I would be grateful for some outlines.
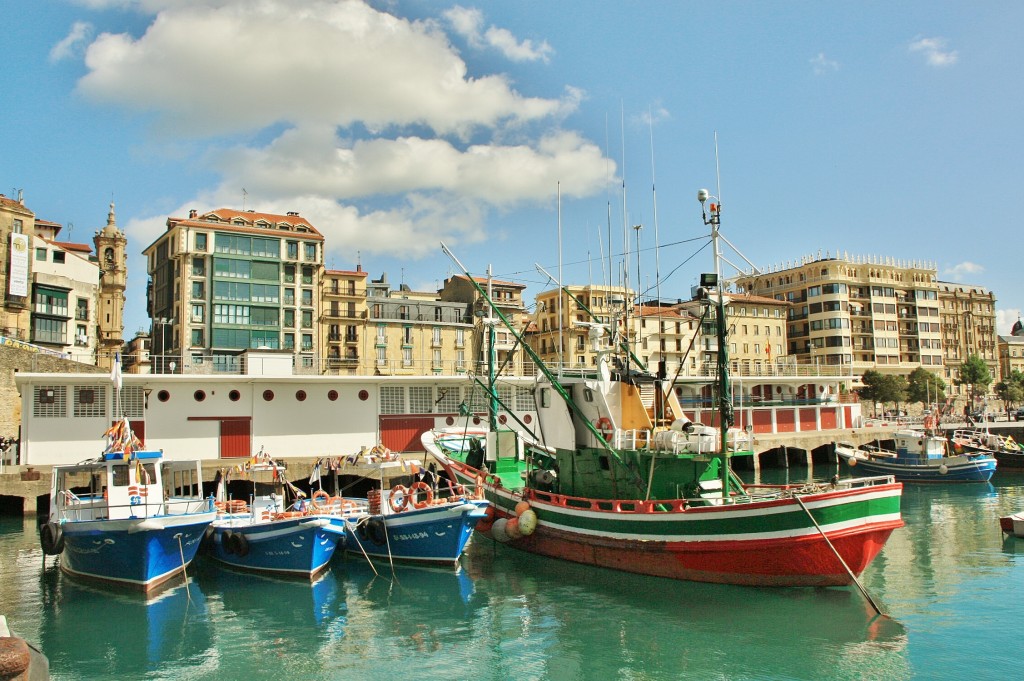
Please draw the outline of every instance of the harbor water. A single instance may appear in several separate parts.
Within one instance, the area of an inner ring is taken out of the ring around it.
[[[457,571],[376,564],[377,574],[361,557],[336,557],[332,569],[315,583],[275,580],[226,571],[201,556],[189,580],[148,599],[85,584],[60,573],[53,557],[43,558],[32,519],[0,518],[0,614],[6,614],[12,630],[41,649],[49,658],[52,678],[61,680],[132,679],[316,680],[421,678],[490,680],[805,679],[1003,679],[1019,677],[1019,625],[1024,607],[1024,540],[1003,539],[997,518],[1024,509],[1024,475],[998,472],[991,484],[907,485],[903,497],[904,528],[896,531],[878,558],[863,574],[862,583],[887,616],[878,617],[856,588],[752,588],[677,582],[627,574],[534,557],[476,536]],[[785,471],[768,471],[759,481],[779,482]],[[815,469],[815,479],[827,479],[834,471]],[[788,473],[791,482],[808,473],[798,468]]]

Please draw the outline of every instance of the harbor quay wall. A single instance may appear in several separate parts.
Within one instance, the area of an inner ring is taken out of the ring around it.
[[[891,437],[897,426],[885,426],[795,433],[763,434],[755,437],[753,463],[754,469],[795,466],[813,468],[815,462],[823,462],[821,456],[815,457],[814,452],[823,448],[832,456],[831,445],[837,441],[860,446],[872,441]],[[47,511],[53,466],[47,465],[19,465],[6,467],[0,474],[0,513],[30,516]],[[277,459],[287,466],[286,478],[302,489],[309,491],[308,481],[317,462],[324,457],[288,456]],[[245,464],[247,459],[223,458],[202,460],[203,481],[208,493],[212,492],[212,485],[218,471],[229,471]],[[341,464],[335,471],[321,465],[322,480],[326,481],[335,476],[372,477],[377,469],[374,464]],[[1024,426],[1004,424],[990,427],[993,431],[1011,435],[1016,439],[1024,442]],[[242,475],[229,473],[228,478],[240,479]],[[336,489],[332,483],[324,482],[329,489]]]

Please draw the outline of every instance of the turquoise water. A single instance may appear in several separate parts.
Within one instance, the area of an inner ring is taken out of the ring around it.
[[[384,679],[426,677],[441,679],[622,679],[994,679],[1019,678],[1018,626],[1024,607],[1024,540],[1002,540],[997,517],[1024,509],[1024,475],[997,473],[992,485],[907,486],[904,497],[905,528],[897,531],[861,580],[888,617],[877,617],[855,588],[765,589],[684,583],[601,570],[535,557],[476,538],[458,572],[378,565],[379,577],[360,559],[336,560],[332,570],[314,584],[272,580],[225,571],[205,560],[196,564],[188,590],[179,585],[150,600],[94,588],[60,573],[53,558],[43,559],[31,520],[0,519],[0,609],[17,633],[40,647],[49,658],[53,679]],[[772,483],[785,473],[774,472],[763,480]],[[831,472],[818,469],[816,477],[827,478]]]

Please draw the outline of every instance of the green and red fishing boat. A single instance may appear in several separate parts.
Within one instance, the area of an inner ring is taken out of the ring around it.
[[[461,485],[475,485],[493,504],[495,516],[477,525],[478,531],[520,550],[580,563],[674,579],[760,586],[827,586],[852,584],[882,549],[892,532],[903,525],[900,509],[902,485],[889,476],[837,479],[824,483],[774,486],[744,484],[732,470],[731,459],[754,456],[748,434],[734,428],[726,349],[725,294],[719,285],[718,206],[712,203],[709,223],[715,248],[716,274],[703,276],[704,315],[718,328],[717,428],[689,421],[666,377],[647,374],[637,362],[612,362],[620,347],[615,336],[617,325],[588,324],[595,347],[603,344],[594,371],[554,374],[526,344],[522,345],[541,371],[534,391],[537,427],[518,429],[452,427],[425,432],[421,443]],[[503,407],[490,381],[491,424],[498,426],[497,411]],[[654,385],[654,405],[647,408],[640,395]],[[492,314],[516,332],[492,302]]]

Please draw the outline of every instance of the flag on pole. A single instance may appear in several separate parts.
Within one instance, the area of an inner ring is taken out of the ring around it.
[[[765,346],[765,353],[769,362],[771,359],[771,344],[769,341]]]
[[[116,390],[119,394],[122,388],[122,374],[120,354],[116,352],[111,372],[111,379]]]
[[[319,461],[317,461],[312,470],[311,474],[307,483],[311,486],[315,483],[320,483],[321,479],[321,466]]]

